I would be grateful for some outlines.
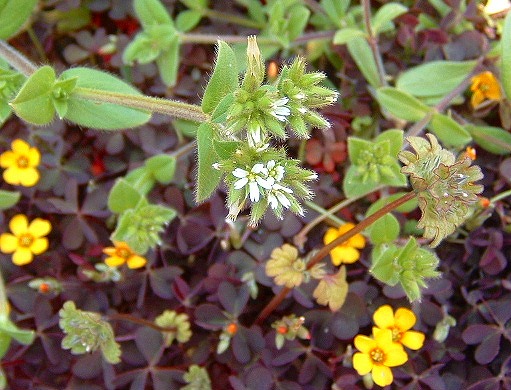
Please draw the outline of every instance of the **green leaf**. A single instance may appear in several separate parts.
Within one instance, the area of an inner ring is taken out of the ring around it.
[[[142,25],[144,29],[151,25],[160,24],[173,24],[172,20],[170,16],[161,2],[157,0],[134,0],[133,7],[134,5],[135,12]]]
[[[407,93],[391,87],[382,87],[377,90],[376,96],[379,103],[382,107],[398,118],[413,122],[423,119],[431,110],[430,108],[411,95]]]
[[[361,37],[354,37],[347,42],[348,51],[367,81],[373,88],[377,88],[381,86],[376,63],[372,52],[366,39]]]
[[[508,12],[504,22],[502,33],[501,42],[501,65],[500,63],[502,85],[503,89],[508,100],[511,100],[511,13]]]
[[[140,192],[129,183],[129,182],[122,178],[121,178],[116,181],[109,194],[108,201],[108,208],[114,213],[121,213],[136,206],[140,200],[142,196]]]
[[[301,35],[307,25],[309,19],[310,13],[309,9],[302,5],[296,4],[289,9],[289,21],[287,29],[287,33],[289,41],[293,41]]]
[[[343,20],[350,5],[351,1],[349,0],[322,0],[321,5],[325,11],[329,18],[336,26],[341,27]]]
[[[126,175],[124,179],[136,189],[141,195],[145,195],[151,191],[155,184],[155,179],[151,172],[147,168],[146,166],[141,166],[131,171]]]
[[[377,11],[372,19],[372,28],[375,34],[377,35],[382,32],[390,30],[386,27],[389,26],[394,19],[407,12],[409,9],[401,4],[392,2],[393,3],[386,3]]]
[[[179,37],[175,35],[175,38],[168,44],[168,49],[164,51],[156,58],[156,62],[159,72],[160,76],[165,84],[168,86],[173,86],[176,84],[179,67],[180,55],[179,57],[180,46]]]
[[[453,61],[432,61],[412,68],[401,74],[397,80],[396,84],[396,88],[409,94],[419,97],[428,97],[444,95],[450,92],[460,84],[470,73],[476,65],[476,61],[463,61],[459,62]]]
[[[53,120],[55,113],[55,109],[52,102],[52,97],[53,87],[56,80],[55,72],[51,66],[43,66],[31,75],[23,85],[17,95],[10,104],[17,116],[30,123],[38,125],[45,125],[49,123]]]
[[[347,27],[339,30],[336,32],[333,38],[333,43],[336,44],[340,45],[345,44],[355,37],[364,37],[366,36],[365,32],[357,28],[351,28]]]
[[[399,237],[400,227],[398,220],[394,216],[390,214],[386,214],[371,225],[368,229],[368,233],[370,237],[372,243],[376,245],[386,243],[392,242]]]
[[[198,162],[197,188],[196,193],[196,202],[202,202],[208,198],[215,191],[219,184],[222,176],[221,172],[213,168],[211,165],[220,161],[213,147],[214,131],[213,125],[209,123],[204,123],[199,126],[197,134]]]
[[[35,332],[32,330],[27,330],[18,328],[14,323],[9,320],[5,320],[7,321],[0,323],[0,333],[5,333],[20,343],[24,345],[31,345],[35,338]]]
[[[8,334],[4,332],[0,332],[0,359],[2,359],[4,357],[8,350],[10,346],[11,342],[11,338]]]
[[[390,150],[389,151],[389,155],[393,157],[397,157],[397,156],[402,149],[403,145],[403,139],[404,131],[397,129],[390,129],[385,131],[380,134],[375,138],[375,142],[379,142],[387,140],[389,141]]]
[[[68,110],[64,118],[85,127],[108,130],[125,129],[139,126],[147,122],[150,118],[150,113],[141,110],[110,103],[99,103],[81,97],[73,92],[68,99]],[[78,88],[85,88],[90,90],[105,91],[129,95],[142,96],[138,90],[119,79],[105,72],[87,68],[79,67],[69,69],[63,72],[61,76],[61,80],[77,77],[75,93]]]
[[[144,164],[154,177],[157,181],[163,184],[169,184],[172,180],[174,176],[177,162],[175,157],[169,155],[163,154],[153,156],[146,160]]]
[[[511,154],[511,134],[501,128],[489,126],[485,126],[467,125],[466,128],[473,138],[476,143],[485,150],[498,155],[504,155]]]
[[[378,184],[373,181],[363,181],[360,175],[358,175],[356,166],[352,165],[347,171],[343,181],[343,189],[344,193],[347,198],[351,198],[361,196],[369,193],[375,190]]]
[[[217,55],[214,70],[204,93],[202,101],[202,108],[205,113],[211,113],[216,109],[222,99],[228,94],[235,91],[239,85],[238,74],[235,54],[228,44],[222,41],[218,41],[217,48]]]
[[[456,147],[459,148],[469,143],[472,139],[470,133],[454,120],[450,117],[446,115],[438,113],[435,113],[428,127],[446,146]]]
[[[198,11],[192,10],[186,10],[180,13],[179,13],[175,21],[176,27],[179,31],[186,32],[191,30],[196,27],[199,23],[202,17],[202,13]]]
[[[3,190],[0,190],[0,210],[5,210],[10,208],[16,204],[19,200],[21,196],[20,192],[15,192]]]
[[[223,141],[213,140],[214,149],[220,160],[224,160],[232,158],[235,152],[243,143],[239,141]]]
[[[195,138],[197,133],[198,126],[199,126],[197,122],[181,119],[174,119],[173,121],[172,119],[172,124],[175,130],[183,136],[186,137]]]
[[[29,18],[37,3],[37,0],[4,0],[0,2],[0,39],[6,40],[17,33],[22,26]]]
[[[390,286],[395,286],[399,281],[399,273],[402,268],[391,260],[396,257],[399,252],[397,247],[391,244],[385,248],[385,246],[376,246],[372,253],[372,266],[370,270],[371,274],[377,279]]]

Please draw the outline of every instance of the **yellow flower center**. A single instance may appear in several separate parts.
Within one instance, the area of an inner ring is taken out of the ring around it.
[[[26,233],[28,234],[24,234],[19,237],[18,242],[19,246],[22,247],[26,248],[31,246],[34,240],[34,237],[30,234]]]
[[[399,328],[395,327],[393,327],[392,329],[391,327],[392,335],[392,341],[394,342],[398,342],[401,340],[402,336],[402,334]]]
[[[381,363],[384,359],[385,356],[383,351],[379,348],[375,348],[370,352],[370,356],[372,360],[376,363]]]
[[[17,164],[18,168],[19,168],[23,169],[28,167],[29,165],[29,161],[27,157],[25,156],[19,156],[17,160]]]
[[[129,249],[122,248],[118,248],[116,251],[116,255],[126,260],[130,258],[132,255],[131,251],[127,250]]]

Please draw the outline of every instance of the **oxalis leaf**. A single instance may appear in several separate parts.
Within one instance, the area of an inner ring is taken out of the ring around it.
[[[147,122],[150,118],[150,113],[141,110],[110,103],[96,102],[81,96],[77,93],[80,87],[86,89],[90,92],[97,91],[105,91],[128,95],[143,96],[138,90],[119,79],[107,73],[93,69],[80,67],[67,70],[62,73],[61,80],[77,77],[75,93],[71,93],[67,101],[68,105],[65,119],[69,120],[79,125],[92,128],[108,130],[124,129],[139,126]]]

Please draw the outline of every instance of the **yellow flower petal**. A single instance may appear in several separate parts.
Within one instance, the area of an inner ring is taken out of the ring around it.
[[[364,353],[368,353],[373,349],[377,347],[376,341],[373,339],[369,337],[362,335],[357,335],[354,340],[354,344],[356,348],[360,351]]]
[[[29,249],[36,255],[40,254],[44,252],[48,249],[49,244],[47,238],[36,238],[32,244]]]
[[[4,233],[0,235],[0,250],[4,253],[13,253],[16,249],[18,246],[18,238],[15,236],[9,233]]]
[[[339,236],[353,229],[356,226],[352,223],[348,222],[338,228],[338,230],[337,235]]]
[[[26,168],[22,170],[20,170],[20,174],[19,181],[22,186],[29,187],[34,186],[39,180],[40,176],[38,170],[34,168]]]
[[[3,178],[6,183],[13,185],[19,185],[20,183],[20,175],[21,177],[20,171],[17,166],[13,166],[8,168],[3,172]]]
[[[27,233],[28,229],[28,221],[26,216],[22,214],[17,214],[11,219],[9,223],[9,227],[11,231],[14,235],[18,237],[23,234]]]
[[[393,381],[393,375],[391,369],[385,366],[381,365],[375,365],[373,368],[372,373],[372,377],[375,383],[380,386],[384,387],[391,384]]]
[[[12,259],[13,263],[16,265],[20,266],[25,265],[33,261],[33,255],[31,251],[27,248],[19,247],[14,253]]]
[[[27,155],[29,162],[29,166],[33,167],[37,167],[39,165],[41,157],[40,153],[38,149],[34,147],[31,147],[28,152],[28,155]]]
[[[333,249],[332,248],[331,252],[332,262],[336,265],[340,265],[338,264],[345,263],[350,264],[356,262],[360,258],[360,254],[358,250],[351,247],[343,246],[339,246]]]
[[[375,334],[373,334],[375,342],[380,348],[385,349],[392,347],[393,347],[392,335],[392,331],[388,329],[382,329]]]
[[[36,238],[45,236],[50,233],[51,229],[51,225],[49,221],[39,218],[35,218],[30,224],[28,228],[28,232],[34,236]]]
[[[331,242],[337,238],[339,236],[338,231],[337,229],[333,228],[328,228],[324,236],[323,241],[325,245]]]
[[[475,91],[471,97],[471,104],[473,108],[475,108],[479,106],[484,100],[485,98],[483,93],[479,91]]]
[[[116,253],[116,248],[114,247],[106,247],[103,249],[103,253],[109,256],[114,256]]]
[[[385,359],[383,364],[389,367],[393,367],[402,365],[408,360],[408,356],[403,347],[399,345],[400,346],[394,346],[391,348],[385,350]]]
[[[143,267],[147,262],[147,261],[144,257],[136,255],[132,255],[127,261],[128,268],[133,269],[135,269]]]
[[[397,326],[401,332],[404,332],[410,329],[414,326],[416,322],[416,318],[414,313],[410,310],[405,308],[399,308],[396,312],[394,317],[395,321],[395,326]]]
[[[0,155],[0,167],[5,168],[16,165],[17,160],[17,156],[14,152],[10,151],[6,151]]]
[[[386,329],[395,326],[394,319],[394,313],[392,307],[389,305],[383,305],[376,310],[373,315],[373,320],[377,327],[382,329]]]
[[[364,375],[370,372],[373,368],[373,362],[369,355],[362,353],[358,352],[353,355],[353,366],[357,371],[359,375]]]
[[[363,235],[359,234],[357,234],[351,238],[350,239],[348,242],[350,246],[360,249],[364,248],[366,243],[366,241]]]
[[[13,152],[19,155],[27,155],[29,151],[30,147],[30,145],[26,142],[25,141],[20,139],[15,139],[11,144],[11,148]]]
[[[125,261],[122,257],[116,256],[112,256],[107,258],[103,261],[109,266],[112,267],[116,267],[122,265]]]
[[[401,340],[400,340],[403,345],[413,350],[417,350],[421,348],[422,348],[423,344],[424,344],[425,336],[422,332],[414,331],[407,331],[402,335]]]

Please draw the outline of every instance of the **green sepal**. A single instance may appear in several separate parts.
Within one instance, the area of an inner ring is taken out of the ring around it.
[[[157,0],[134,0],[133,5],[136,14],[144,29],[152,25],[158,24],[159,25],[164,24],[168,24],[173,25],[173,22],[170,16],[161,2]]]
[[[213,72],[204,93],[201,106],[205,113],[210,113],[216,110],[225,96],[235,91],[239,86],[238,71],[235,54],[226,42],[218,41],[217,46],[217,55]]]
[[[219,162],[219,158],[214,149],[213,142],[215,135],[213,124],[209,123],[202,123],[199,127],[197,134],[198,162],[196,201],[199,203],[207,199],[217,188],[220,182],[222,176],[222,172],[213,168],[213,164]]]
[[[12,100],[10,104],[17,116],[30,123],[38,125],[45,125],[49,123],[53,120],[55,113],[55,109],[52,101],[53,97],[52,93],[54,84],[56,80],[56,75],[54,69],[49,66],[43,66],[31,75],[22,86],[16,97]]]
[[[0,2],[0,39],[6,40],[17,33],[18,31],[29,18],[37,3],[37,0],[4,0]]]
[[[85,127],[108,130],[125,129],[139,126],[149,121],[151,114],[145,111],[110,103],[96,102],[81,97],[75,93],[71,93],[68,101],[68,108],[65,119]],[[129,95],[142,96],[138,90],[119,79],[105,72],[87,68],[78,67],[69,69],[63,72],[60,79],[63,80],[76,77],[77,79],[75,91],[79,88],[117,93]]]
[[[119,178],[116,182],[110,191],[107,204],[110,211],[114,213],[121,213],[127,210],[134,208],[139,202],[143,195],[131,184],[123,178]]]
[[[148,170],[156,180],[162,184],[169,184],[172,180],[174,176],[177,162],[175,157],[168,155],[164,154],[160,154],[151,157],[144,162],[144,163]]]
[[[462,126],[449,116],[438,113],[434,113],[433,117],[428,125],[428,129],[432,131],[442,142],[444,145],[454,147],[460,148],[464,146],[472,140],[470,133]]]
[[[21,196],[21,193],[16,191],[12,191],[0,190],[0,210],[5,210],[10,208],[14,206],[19,200]]]
[[[396,117],[407,121],[414,122],[419,121],[425,117],[432,109],[413,96],[408,93],[392,87],[382,87],[377,90],[376,97],[380,105],[386,110]]]

